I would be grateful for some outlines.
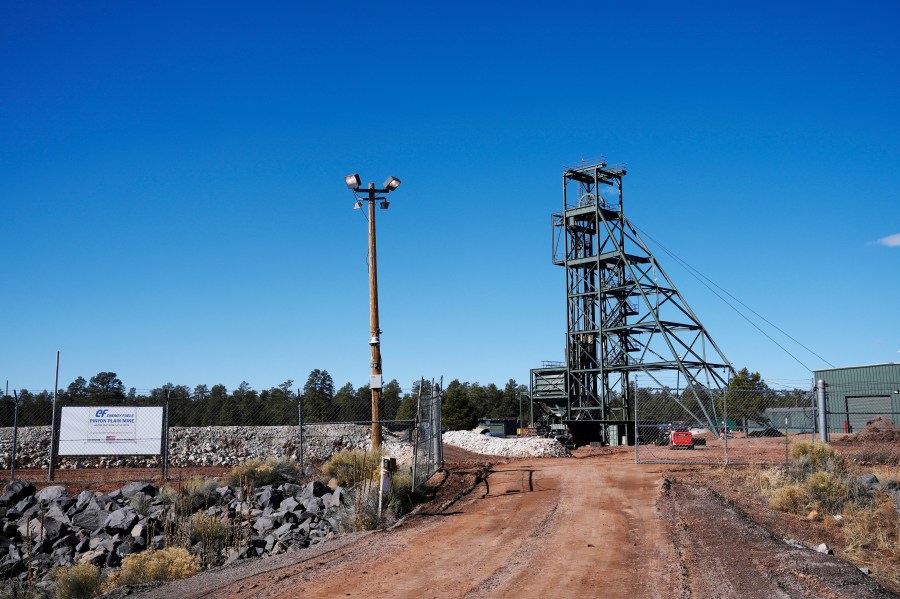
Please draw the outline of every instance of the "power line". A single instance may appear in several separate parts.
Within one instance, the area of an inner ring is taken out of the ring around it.
[[[634,225],[641,233],[656,244],[688,270],[688,272],[761,333],[807,370],[812,371],[808,366],[769,335],[761,328],[713,289],[710,284],[720,290],[749,311],[790,339],[795,343],[833,368],[834,365],[766,318],[748,306],[739,299],[703,274],[671,251],[645,231]]]

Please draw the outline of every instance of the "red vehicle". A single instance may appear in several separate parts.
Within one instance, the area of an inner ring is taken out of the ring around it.
[[[670,449],[694,449],[695,444],[693,434],[689,431],[683,431],[675,430],[670,433]]]

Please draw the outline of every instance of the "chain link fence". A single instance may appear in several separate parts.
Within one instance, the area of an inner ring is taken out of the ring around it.
[[[55,419],[52,399],[36,401],[14,395],[0,398],[0,467],[8,480],[18,475],[32,479],[50,478],[52,469],[57,478],[90,478],[86,471],[97,470],[96,476],[108,480],[127,480],[135,469],[159,469],[164,476],[166,467],[185,469],[203,468],[226,469],[251,459],[297,458],[299,454],[299,402],[295,399],[265,402],[251,396],[244,402],[230,398],[220,402],[162,395],[106,403],[84,400],[61,399],[57,402]],[[57,454],[51,465],[51,441],[56,443]],[[199,424],[215,420],[224,424]]]
[[[413,488],[417,488],[435,474],[443,465],[442,426],[441,414],[443,405],[442,392],[436,387],[429,397],[419,397],[414,444],[413,471],[412,469]]]
[[[193,469],[204,469],[213,475],[250,460],[294,459],[310,474],[323,462],[342,450],[372,448],[371,396],[368,387],[349,393],[303,393],[280,389],[260,392],[241,388],[229,394],[214,387],[209,394],[198,395],[183,387],[157,389],[142,396],[118,397],[106,402],[93,398],[70,398],[61,392],[55,407],[51,393],[0,395],[0,475],[9,481],[14,478],[66,480],[129,480],[137,475],[134,470],[158,469],[158,473],[140,472],[140,476],[181,476],[182,472],[191,475]],[[415,429],[417,413],[416,396],[400,396],[399,387],[383,395],[380,413],[398,417],[380,420],[382,447],[386,457],[394,457],[402,465],[412,468],[415,438],[440,439],[439,406],[436,425],[417,435]],[[162,409],[162,420],[148,417],[142,410],[152,407]],[[432,449],[423,455],[431,456],[421,466],[429,471],[435,462]],[[51,443],[61,450],[51,463]],[[425,384],[425,393],[431,395],[432,385]]]
[[[816,427],[816,397],[813,391],[736,390],[683,389],[679,390],[640,388],[636,394],[635,409],[636,461],[640,463],[706,464],[783,462],[789,459],[790,445],[797,440],[814,440]]]

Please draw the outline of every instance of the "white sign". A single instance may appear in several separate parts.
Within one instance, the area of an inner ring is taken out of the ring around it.
[[[61,411],[58,455],[160,455],[163,429],[163,408],[159,406],[145,407],[121,406],[89,407],[75,406],[63,406]]]

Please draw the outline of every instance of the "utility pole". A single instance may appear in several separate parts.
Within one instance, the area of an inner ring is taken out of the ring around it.
[[[380,199],[380,208],[386,210],[389,205],[386,195],[400,186],[400,180],[394,177],[389,177],[381,189],[376,188],[374,183],[370,183],[363,189],[358,173],[345,177],[346,186],[356,194],[364,194],[358,197],[353,208],[358,209],[362,208],[362,202],[368,202],[368,236],[369,270],[370,322],[371,376],[370,374],[372,434],[372,450],[380,449],[382,435],[379,411],[383,387],[382,357],[380,347],[380,331],[378,301],[376,223],[375,202]]]

